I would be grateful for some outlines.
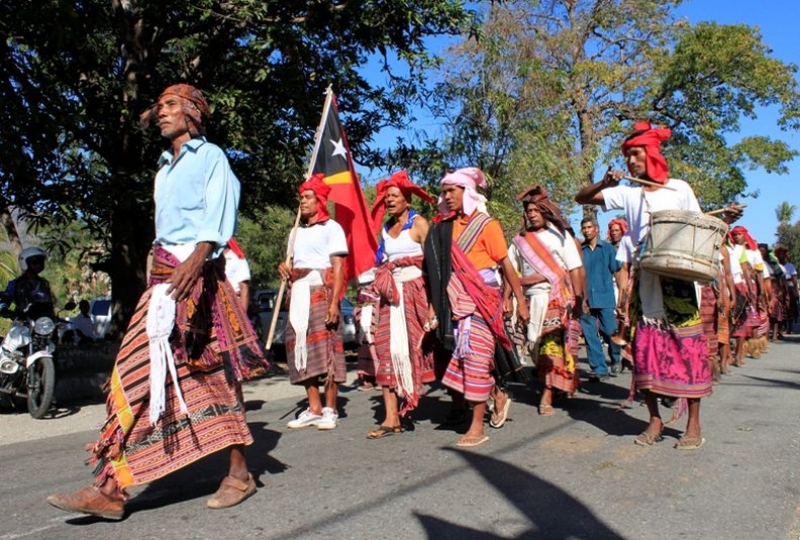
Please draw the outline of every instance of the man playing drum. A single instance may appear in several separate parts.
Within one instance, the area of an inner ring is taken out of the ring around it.
[[[662,277],[650,272],[636,269],[637,293],[632,306],[632,313],[637,316],[633,345],[634,357],[634,380],[637,388],[643,392],[649,412],[649,426],[634,439],[636,444],[650,446],[662,439],[663,423],[659,413],[658,396],[668,396],[688,399],[689,416],[685,433],[676,444],[676,448],[687,450],[700,448],[705,441],[700,429],[700,399],[712,393],[711,372],[708,361],[708,353],[699,318],[698,303],[694,282]],[[700,212],[700,207],[690,186],[685,181],[669,178],[667,162],[660,152],[661,142],[671,137],[671,129],[651,127],[648,123],[640,122],[635,125],[635,132],[621,145],[631,176],[647,181],[647,185],[636,187],[618,185],[624,174],[620,171],[609,171],[600,182],[584,187],[574,198],[578,203],[602,205],[605,210],[623,210],[630,227],[629,233],[634,245],[642,244],[647,237],[650,213],[662,210],[680,210]]]

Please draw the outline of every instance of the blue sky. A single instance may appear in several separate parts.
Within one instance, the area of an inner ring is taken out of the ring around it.
[[[772,49],[772,56],[786,63],[800,64],[800,50],[797,33],[800,28],[800,2],[793,0],[695,0],[686,2],[675,11],[679,17],[686,18],[692,23],[703,21],[714,21],[724,24],[745,24],[759,28],[764,43]],[[794,220],[800,219],[800,191],[794,186],[800,177],[800,156],[789,163],[789,173],[785,175],[768,174],[762,171],[747,171],[748,192],[758,191],[759,197],[741,200],[748,205],[740,224],[745,225],[759,242],[773,243],[778,222],[775,215],[775,210],[781,202],[786,201],[799,207]],[[783,140],[795,150],[800,151],[800,133],[782,132],[776,126],[777,111],[768,109],[758,110],[758,119],[742,119],[740,132],[731,136],[731,142],[752,134],[766,135]],[[374,144],[383,147],[392,143],[398,132],[388,130],[376,137]],[[388,171],[359,171],[370,181],[376,181]],[[436,123],[421,117],[414,125],[415,128],[437,128]],[[612,217],[611,213],[602,213],[598,216],[602,229]],[[444,45],[450,40],[435,40]]]
[[[695,0],[682,5],[676,12],[693,23],[703,21],[715,21],[722,24],[745,24],[758,27],[762,36],[762,41],[772,49],[772,56],[786,63],[800,64],[800,49],[798,45],[798,30],[800,26],[800,2],[792,0]],[[778,222],[774,211],[784,200],[800,208],[800,190],[796,187],[800,177],[800,156],[789,163],[789,173],[785,175],[768,174],[762,171],[747,171],[748,191],[759,190],[759,198],[743,200],[748,206],[741,222],[759,242],[774,243]],[[795,150],[800,152],[800,132],[782,132],[776,127],[777,110],[761,110],[756,120],[743,120],[739,136],[745,136],[758,133],[783,140]],[[800,219],[800,209],[794,217],[795,221]]]

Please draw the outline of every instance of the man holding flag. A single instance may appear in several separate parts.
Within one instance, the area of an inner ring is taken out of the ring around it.
[[[356,175],[344,132],[340,123],[334,95],[329,87],[309,169],[312,176],[299,187],[300,203],[298,219],[290,238],[287,260],[278,266],[283,279],[290,282],[292,288],[289,306],[289,321],[286,332],[287,357],[291,383],[305,385],[309,407],[287,425],[291,429],[315,426],[319,429],[334,429],[339,421],[336,406],[339,384],[345,381],[346,374],[341,336],[338,329],[340,315],[339,306],[347,280],[373,267],[377,245],[369,212]],[[330,219],[327,208],[328,197],[334,202],[336,221]],[[325,382],[325,404],[324,408],[318,386]]]

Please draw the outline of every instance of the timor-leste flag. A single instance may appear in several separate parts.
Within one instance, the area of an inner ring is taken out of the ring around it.
[[[374,266],[377,249],[377,242],[370,214],[353,163],[346,137],[339,118],[335,95],[329,90],[326,98],[321,125],[318,131],[313,157],[312,174],[323,173],[325,183],[332,187],[328,198],[334,202],[336,222],[342,226],[346,236],[348,248],[348,256],[346,260],[346,279],[354,278]]]

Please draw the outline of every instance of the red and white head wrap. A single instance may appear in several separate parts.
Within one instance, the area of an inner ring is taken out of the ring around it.
[[[611,231],[612,226],[616,225],[620,227],[623,236],[628,230],[628,225],[625,219],[620,218],[616,218],[609,221],[608,227],[608,233],[607,237],[609,241],[612,240]]]
[[[210,116],[210,108],[205,98],[200,90],[188,84],[177,84],[168,87],[161,93],[157,101],[140,115],[140,125],[146,128],[156,119],[158,108],[158,102],[164,97],[168,95],[174,95],[183,99],[183,109],[186,114],[189,126],[190,133],[192,137],[205,133],[204,121]]]
[[[391,175],[389,179],[380,181],[376,186],[376,198],[371,211],[372,219],[376,227],[379,227],[382,223],[385,211],[385,196],[388,189],[392,187],[399,189],[405,198],[410,202],[413,194],[428,202],[433,204],[436,200],[422,188],[411,182],[405,170],[401,170]]]
[[[485,212],[485,206],[486,198],[477,192],[477,187],[487,187],[487,182],[484,173],[479,169],[475,167],[461,168],[445,175],[440,183],[441,186],[450,185],[459,186],[464,188],[464,193],[462,202],[463,212],[466,216],[470,215],[477,209]],[[439,194],[438,205],[440,215],[444,216],[449,214],[450,212],[444,200],[443,194]]]
[[[324,182],[324,173],[318,173],[313,175],[300,185],[297,192],[302,195],[306,191],[313,191],[318,202],[317,219],[318,223],[328,220],[330,216],[327,210],[327,199],[331,189],[329,185]]]
[[[226,246],[240,259],[245,259],[245,255],[243,251],[236,241],[232,236]]]
[[[666,160],[660,151],[662,141],[670,138],[672,133],[669,128],[653,128],[649,122],[638,122],[634,125],[635,133],[623,142],[621,150],[623,155],[627,155],[627,150],[632,147],[643,147],[646,154],[646,172],[649,179],[660,184],[666,184],[668,177],[668,166]]]
[[[745,241],[745,246],[750,250],[758,250],[758,245],[754,238],[750,235],[748,230],[742,226],[737,226],[730,230],[730,237],[732,244],[737,245],[733,237],[733,236],[740,233],[744,235]]]

